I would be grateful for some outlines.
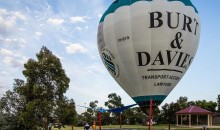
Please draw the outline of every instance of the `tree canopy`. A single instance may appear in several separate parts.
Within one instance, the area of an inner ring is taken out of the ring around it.
[[[74,123],[76,119],[75,103],[73,99],[68,99],[64,95],[68,89],[70,80],[67,76],[58,57],[55,56],[47,47],[43,46],[40,51],[40,52],[36,54],[37,60],[29,59],[24,65],[23,75],[26,79],[26,81],[19,79],[15,79],[14,88],[13,92],[8,91],[5,96],[1,100],[1,106],[5,109],[0,109],[4,116],[9,111],[14,113],[9,115],[16,115],[15,121],[17,126],[23,126],[27,129],[35,130],[39,127],[43,127],[48,130],[48,124],[58,120],[60,124],[67,124],[69,125]],[[7,110],[9,106],[12,110]]]

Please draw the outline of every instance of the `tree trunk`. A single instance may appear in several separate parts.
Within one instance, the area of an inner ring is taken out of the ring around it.
[[[170,130],[171,118],[169,115],[169,123],[168,130]]]
[[[46,130],[48,130],[48,118],[46,118],[45,123],[45,127],[44,125],[45,129]]]

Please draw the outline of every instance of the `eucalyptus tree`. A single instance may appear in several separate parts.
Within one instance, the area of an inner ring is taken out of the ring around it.
[[[108,95],[108,101],[105,102],[105,106],[109,108],[110,109],[119,108],[125,106],[122,104],[122,100],[120,96],[115,93],[112,93]],[[112,117],[112,124],[119,124],[120,114],[118,113],[111,113]]]
[[[62,106],[70,105],[74,106],[72,102],[72,104],[65,99],[64,94],[68,89],[70,80],[67,76],[63,68],[59,58],[52,53],[47,47],[43,46],[40,51],[40,52],[36,54],[37,59],[29,59],[24,65],[23,74],[26,80],[23,84],[17,84],[15,87],[16,92],[24,97],[26,102],[26,106],[20,117],[20,122],[24,124],[27,128],[32,129],[37,129],[37,127],[43,127],[48,130],[48,123],[53,121],[52,120],[57,117],[61,115],[57,111],[59,108],[61,112]],[[75,109],[74,107],[71,108]]]

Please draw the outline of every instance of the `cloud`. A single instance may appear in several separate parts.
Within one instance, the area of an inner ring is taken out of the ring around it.
[[[1,17],[2,17],[8,20],[20,20],[24,21],[27,20],[26,16],[21,13],[22,12],[16,11],[8,11],[5,9],[1,9],[0,7],[0,13]]]
[[[89,26],[80,27],[78,26],[77,25],[76,30],[81,31],[84,29],[84,30],[88,30],[89,28]]]
[[[71,54],[78,53],[84,53],[88,50],[80,44],[79,43],[75,43],[73,44],[69,44],[66,48],[67,53]]]
[[[3,63],[5,63],[7,65],[14,67],[21,67],[27,60],[27,58],[25,57],[19,57],[7,56],[3,58]]]
[[[91,17],[85,16],[72,16],[74,17],[70,17],[70,21],[73,23],[85,23],[87,18],[88,19]]]
[[[16,46],[14,47],[24,48],[26,44],[26,40],[22,38],[0,38],[0,44],[11,45]]]
[[[35,35],[38,37],[40,37],[44,34],[41,32],[35,32]]]
[[[0,47],[0,54],[4,56],[12,56],[13,54],[13,52],[7,49],[3,49],[5,48],[1,49]]]
[[[20,12],[16,11],[15,12],[11,11],[7,11],[6,9],[1,9],[0,7],[0,34],[5,35],[9,33],[13,32],[13,30],[17,28],[15,28],[16,26],[18,21],[23,21],[27,20],[26,16],[24,15]]]
[[[15,11],[17,12],[13,12],[12,14],[15,19],[22,20],[24,21],[27,20],[26,16],[22,14],[20,13],[22,12]]]
[[[64,23],[64,19],[58,19],[54,18],[53,20],[53,18],[49,18],[47,21],[47,23],[51,24],[52,25],[58,26]]]
[[[84,28],[88,30],[90,28],[88,26],[84,26],[86,27]]]
[[[90,74],[105,74],[106,72],[106,71],[105,67],[101,64],[96,64],[94,65],[93,65],[86,67],[86,69],[89,75]]]
[[[82,31],[82,28],[81,27],[77,27],[75,28],[79,31]]]
[[[0,85],[0,97],[2,97],[5,92],[5,88],[1,83]]]
[[[61,60],[65,59],[64,58],[64,57],[59,54],[60,53],[53,52],[54,55]]]
[[[59,41],[66,46],[66,49],[67,53],[71,54],[78,53],[83,53],[87,52],[88,49],[79,43],[74,43],[67,41],[63,40]]]
[[[7,71],[2,71],[1,70],[0,75],[9,75],[11,73]]]

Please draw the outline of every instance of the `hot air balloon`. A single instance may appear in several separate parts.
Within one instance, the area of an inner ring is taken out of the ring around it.
[[[182,78],[192,63],[198,47],[200,35],[200,21],[197,9],[195,7],[190,0],[115,0],[106,11],[101,18],[98,29],[97,40],[99,53],[105,66],[111,75],[124,90],[140,107],[144,109],[149,107],[150,101],[152,99],[157,107],[168,95]]]

